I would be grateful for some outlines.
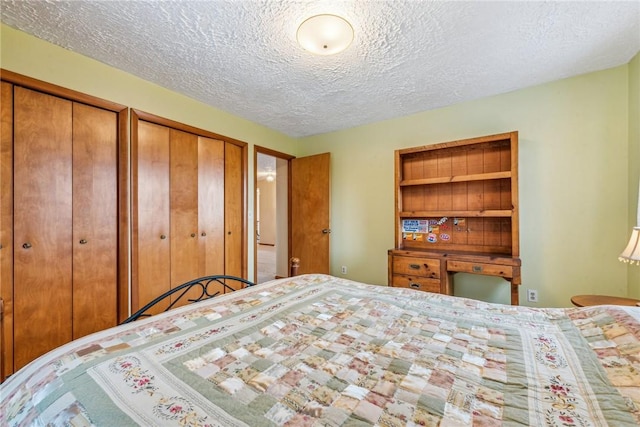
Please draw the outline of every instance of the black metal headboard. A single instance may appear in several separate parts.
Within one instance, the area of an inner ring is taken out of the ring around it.
[[[164,312],[176,307],[176,304],[184,305],[184,302],[192,303],[211,298],[221,294],[232,292],[241,288],[255,285],[255,283],[239,277],[227,275],[214,275],[212,276],[207,276],[192,280],[176,287],[159,296],[144,306],[121,323],[124,324],[129,323],[143,317],[148,317],[157,314],[158,310],[154,310],[154,313],[148,313],[149,310],[159,305],[163,302],[167,303],[165,308],[159,310],[159,312]]]

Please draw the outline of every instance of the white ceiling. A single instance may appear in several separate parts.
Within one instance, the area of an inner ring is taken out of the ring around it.
[[[321,1],[261,0],[161,1],[0,1],[1,19],[3,23],[247,119],[295,137],[318,134],[424,111],[627,63],[640,49],[640,1],[521,2],[386,0]],[[314,56],[296,45],[296,27],[309,16],[322,13],[339,14],[352,23],[356,39],[346,51],[333,56]]]

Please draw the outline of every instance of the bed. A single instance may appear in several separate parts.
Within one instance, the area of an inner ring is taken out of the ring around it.
[[[261,284],[96,333],[51,351],[20,370],[1,385],[0,425],[201,426],[487,426],[491,425],[572,426],[630,426],[640,424],[640,307],[595,306],[582,308],[542,309],[502,305],[405,289],[370,285],[325,275],[304,275]]]

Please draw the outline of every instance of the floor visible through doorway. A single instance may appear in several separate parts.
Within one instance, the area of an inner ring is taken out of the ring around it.
[[[263,283],[267,281],[275,279],[276,273],[276,255],[275,246],[265,245],[260,245],[259,243],[257,251],[257,283]]]

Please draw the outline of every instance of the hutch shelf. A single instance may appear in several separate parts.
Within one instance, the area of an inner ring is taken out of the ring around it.
[[[518,131],[399,150],[395,151],[395,233],[396,247],[388,251],[389,285],[453,295],[453,275],[458,272],[499,276],[511,283],[511,303],[516,306],[519,302],[518,288],[521,282],[519,250],[518,195]]]

